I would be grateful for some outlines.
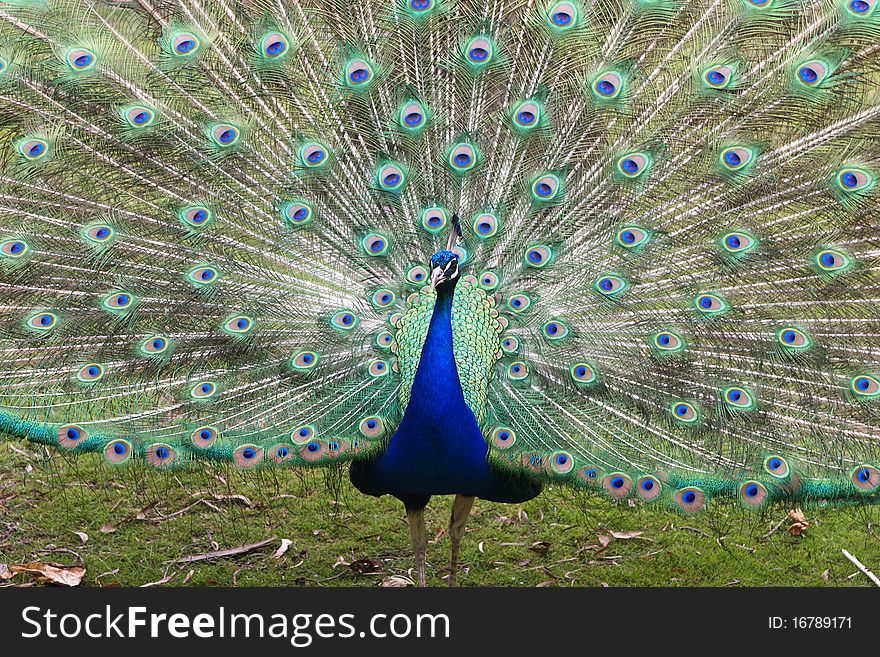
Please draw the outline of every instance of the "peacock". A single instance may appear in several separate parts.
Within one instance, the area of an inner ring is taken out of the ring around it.
[[[426,584],[424,509],[434,495],[452,495],[450,585],[455,585],[460,541],[475,497],[503,504],[530,500],[548,484],[601,493],[613,500],[692,515],[720,503],[755,511],[778,503],[864,505],[880,502],[880,6],[870,0],[6,0],[0,6],[0,432],[72,454],[97,452],[109,463],[170,471],[224,462],[246,469],[347,466],[353,486],[368,496],[392,495],[404,503],[420,585]]]

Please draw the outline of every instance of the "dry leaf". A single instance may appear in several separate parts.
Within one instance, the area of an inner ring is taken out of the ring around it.
[[[536,585],[537,588],[541,588],[553,586],[555,584],[556,580],[547,580],[541,582]]]
[[[544,541],[538,541],[531,544],[528,548],[529,550],[534,552],[543,556],[547,554],[551,546],[550,542]]]
[[[228,548],[201,554],[184,557],[174,560],[168,563],[190,563],[205,560],[238,555],[261,549],[275,542],[278,537],[273,537],[256,543],[233,548]]]
[[[280,546],[273,555],[274,558],[279,559],[286,553],[292,543],[290,539],[283,538]]]
[[[480,541],[478,545],[478,549],[480,553],[485,553],[485,543],[484,541]]]
[[[822,574],[821,576],[823,580],[828,581],[830,576],[830,569],[826,569]]]
[[[614,538],[623,540],[635,538],[640,536],[645,532],[641,531],[617,532],[618,531],[608,530],[608,533]]]
[[[79,585],[85,573],[85,568],[77,566],[65,566],[60,564],[52,563],[33,562],[33,563],[21,565],[13,565],[9,567],[9,571],[14,574],[20,572],[36,573],[41,575],[41,580],[49,584],[49,582],[71,587]]]
[[[802,510],[798,508],[790,511],[787,518],[793,522],[787,529],[788,533],[794,536],[801,536],[803,533],[810,525],[806,520],[805,516]]]
[[[10,571],[7,564],[0,563],[0,580],[6,580],[10,579],[15,576],[16,573]]]
[[[341,556],[337,556],[335,563],[332,566],[334,569],[339,566],[350,566],[350,562],[346,561],[345,557]]]
[[[79,537],[83,544],[88,543],[86,542],[90,539],[87,533],[79,531],[76,531],[75,534]]]
[[[403,587],[414,586],[414,582],[410,579],[406,577],[398,575],[384,577],[380,584],[381,587],[390,587],[394,588]]]

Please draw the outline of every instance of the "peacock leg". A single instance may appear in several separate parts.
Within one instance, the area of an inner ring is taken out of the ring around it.
[[[456,586],[458,562],[459,550],[460,542],[465,530],[465,525],[475,500],[473,496],[456,495],[453,505],[450,519],[449,532],[452,544],[451,554],[450,569],[448,579],[448,584],[451,588]]]
[[[427,536],[424,518],[424,507],[416,509],[407,507],[407,520],[411,536],[414,551],[416,559],[418,578],[418,586],[422,587],[426,587],[426,556]]]

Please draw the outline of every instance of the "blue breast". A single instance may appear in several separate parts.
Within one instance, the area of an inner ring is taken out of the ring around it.
[[[533,497],[540,491],[540,484],[500,474],[490,468],[487,461],[487,445],[474,415],[464,399],[454,357],[451,320],[453,289],[439,290],[434,310],[404,416],[385,453],[373,462],[352,464],[351,480],[361,492],[374,495],[391,494],[401,497],[458,493],[498,501],[519,501]]]

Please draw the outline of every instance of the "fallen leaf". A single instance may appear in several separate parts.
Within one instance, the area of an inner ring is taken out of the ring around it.
[[[608,530],[608,532],[612,537],[616,539],[625,540],[635,538],[640,536],[645,532],[641,531],[617,532],[618,531]]]
[[[12,565],[8,570],[14,574],[18,572],[35,573],[41,575],[44,581],[72,587],[80,584],[85,572],[85,568],[78,566],[65,566],[60,564],[52,563],[32,562],[34,563],[19,565]]]
[[[334,569],[339,566],[350,566],[350,562],[347,561],[344,557],[340,555],[341,556],[337,556],[335,563],[332,566]]]
[[[292,543],[290,539],[283,538],[280,546],[273,555],[274,558],[279,559],[286,553]]]
[[[798,508],[790,511],[787,518],[793,522],[787,529],[788,533],[794,536],[801,536],[806,529],[810,527],[810,523],[806,521],[805,515],[802,510]]]
[[[529,546],[528,549],[542,556],[547,554],[551,546],[550,542],[544,541],[536,541]]]
[[[10,579],[15,576],[16,573],[11,572],[7,564],[0,563],[0,580],[6,580]]]
[[[275,542],[278,537],[273,537],[257,543],[232,548],[220,549],[211,552],[179,558],[168,563],[190,563],[198,561],[221,558],[238,555],[254,551],[265,547]]]
[[[390,587],[394,588],[414,586],[414,582],[410,579],[406,577],[398,575],[393,575],[391,576],[386,576],[380,583],[380,587]]]
[[[484,541],[480,541],[478,545],[478,549],[480,553],[485,553],[485,543]]]
[[[90,539],[87,533],[79,531],[76,531],[75,534],[79,537],[83,544],[88,543],[86,542]]]
[[[547,580],[541,582],[536,585],[537,588],[541,588],[553,586],[555,584],[556,580]]]
[[[830,568],[824,571],[821,575],[822,579],[826,581],[828,581],[830,576]]]

